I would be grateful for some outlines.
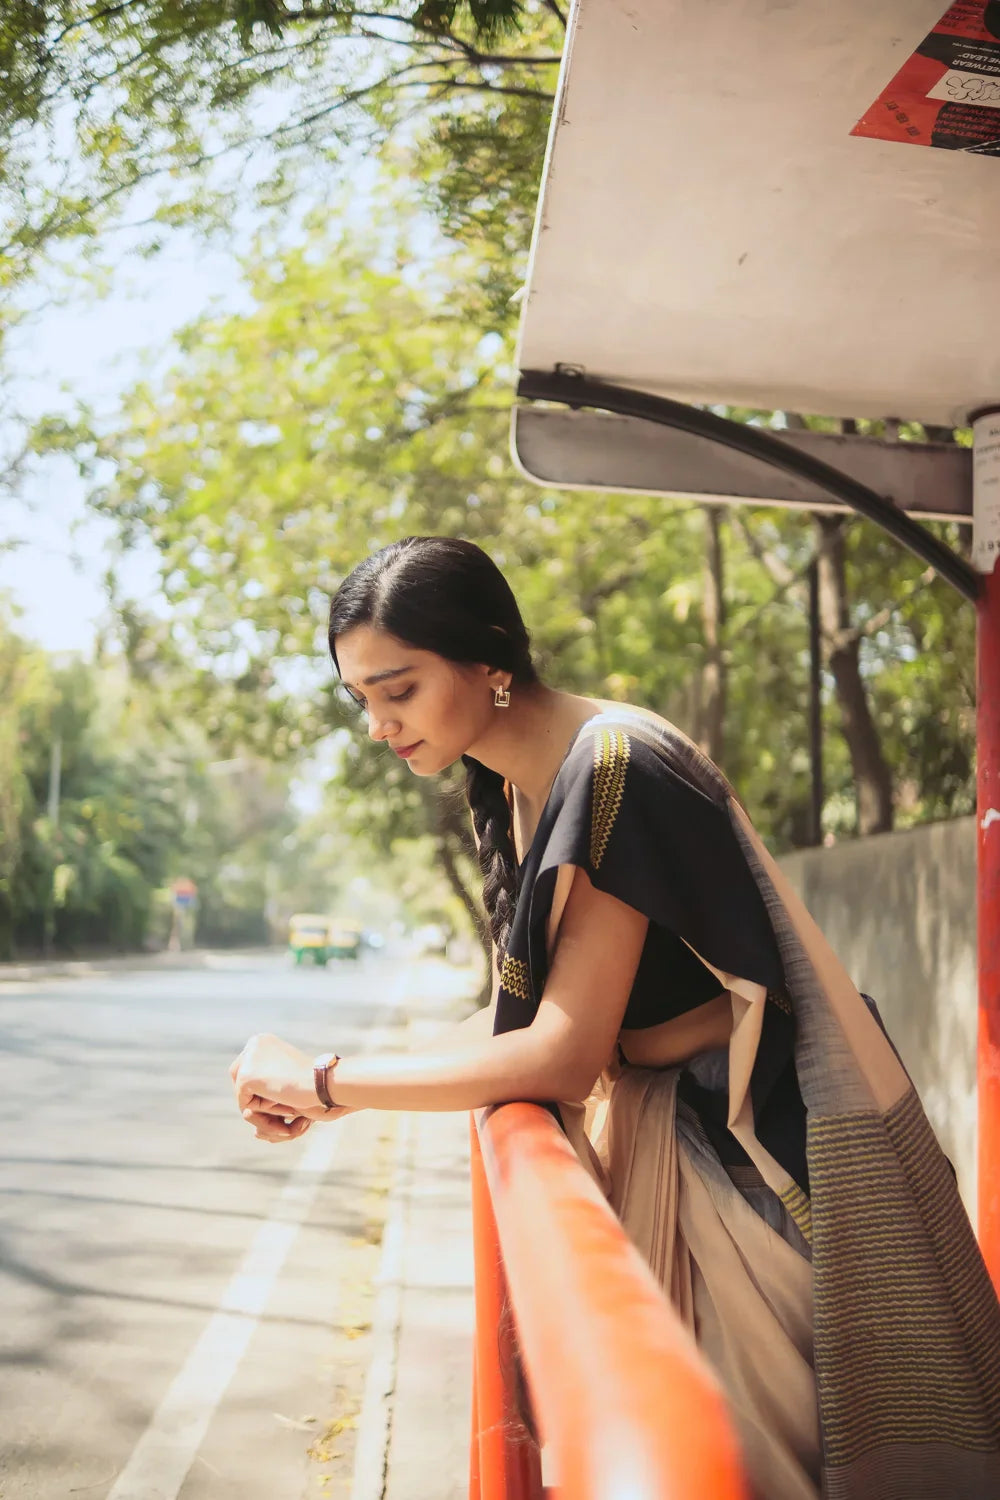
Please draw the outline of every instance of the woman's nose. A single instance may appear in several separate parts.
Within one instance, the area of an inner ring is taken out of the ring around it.
[[[385,740],[398,731],[398,721],[380,719],[373,712],[369,712],[368,729],[370,738],[375,741]]]

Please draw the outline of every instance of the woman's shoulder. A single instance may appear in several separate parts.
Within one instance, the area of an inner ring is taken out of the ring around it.
[[[691,744],[673,724],[655,712],[637,705],[613,700],[590,699],[596,712],[582,724],[571,747],[574,758],[579,762],[593,756],[628,753],[635,741],[652,745],[665,745],[671,743]]]
[[[642,706],[611,700],[591,699],[596,711],[581,727],[568,755],[566,769],[573,781],[583,774],[596,775],[599,781],[629,781],[637,791],[642,783],[660,786],[664,779],[673,786],[696,792],[713,803],[723,802],[732,791],[721,772],[687,736],[666,718]]]
[[[607,700],[599,698],[588,699],[595,708],[595,718],[586,722],[591,723],[634,722],[641,721],[661,730],[674,733],[679,733],[675,726],[663,717],[647,707],[617,700]]]

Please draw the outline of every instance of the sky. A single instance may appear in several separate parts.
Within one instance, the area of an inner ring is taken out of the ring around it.
[[[226,251],[206,251],[205,245],[178,233],[170,249],[151,262],[125,255],[115,269],[114,291],[100,301],[88,297],[38,314],[12,338],[7,357],[14,376],[7,393],[11,407],[34,416],[53,411],[71,412],[74,392],[103,413],[113,410],[119,396],[145,369],[149,356],[159,363],[169,354],[171,335],[213,304],[236,309],[240,304],[240,288],[234,273],[234,256]],[[0,591],[13,598],[22,613],[17,629],[52,651],[90,650],[105,603],[101,580],[110,557],[112,526],[87,512],[86,485],[66,459],[41,463],[24,488],[24,499],[3,502],[0,511],[0,542],[24,539],[14,551],[0,551]],[[151,559],[138,554],[130,558],[123,576],[130,592],[147,596],[156,589]]]
[[[81,293],[72,303],[35,314],[4,346],[5,371],[13,376],[3,392],[10,409],[34,417],[53,412],[71,413],[77,395],[103,416],[112,414],[119,398],[150,365],[163,370],[172,360],[171,336],[211,307],[235,312],[252,306],[240,276],[237,258],[261,224],[253,206],[253,185],[268,174],[272,159],[261,151],[240,169],[247,200],[228,246],[207,249],[204,239],[178,228],[153,260],[136,256],[126,234],[108,236],[102,261],[111,267],[113,291],[100,299]],[[85,483],[67,460],[46,461],[23,487],[23,500],[0,501],[0,594],[7,593],[22,611],[17,629],[51,651],[90,651],[105,604],[101,580],[111,557],[112,525],[87,511]],[[336,207],[348,223],[368,223],[379,180],[378,160],[361,153],[346,156],[326,188],[335,193],[336,180],[351,180],[350,198]],[[117,568],[125,593],[149,603],[157,589],[151,552],[131,555]],[[265,96],[255,106],[255,123],[264,133],[283,102]],[[311,201],[305,194],[285,220],[290,237]],[[8,552],[3,545],[14,537],[25,543]],[[428,220],[428,243],[438,232]]]

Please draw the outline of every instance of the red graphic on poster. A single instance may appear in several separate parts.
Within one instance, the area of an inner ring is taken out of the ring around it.
[[[1000,0],[962,0],[952,5],[852,130],[852,135],[1000,157]]]

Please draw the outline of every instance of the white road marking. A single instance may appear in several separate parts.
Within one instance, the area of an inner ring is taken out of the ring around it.
[[[176,1500],[213,1416],[238,1367],[292,1245],[314,1201],[318,1187],[338,1151],[344,1126],[314,1134],[278,1197],[270,1218],[260,1227],[209,1322],[161,1402],[108,1495],[106,1500]]]
[[[269,1218],[259,1229],[209,1321],[159,1405],[105,1500],[176,1500],[215,1413],[238,1368],[300,1228],[311,1209],[321,1181],[335,1158],[344,1130],[352,1127],[350,1116],[334,1128],[310,1134],[306,1148],[279,1195]],[[402,1003],[410,977],[404,967],[392,985],[387,1004],[390,1010]],[[374,1025],[366,1034],[364,1051],[379,1049],[387,1028]]]

